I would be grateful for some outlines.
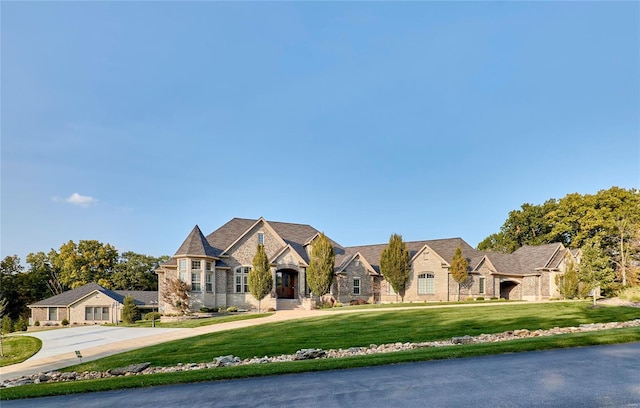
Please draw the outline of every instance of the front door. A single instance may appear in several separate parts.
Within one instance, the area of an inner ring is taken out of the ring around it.
[[[276,271],[276,288],[277,298],[292,299],[296,298],[297,272],[293,271],[286,271]]]

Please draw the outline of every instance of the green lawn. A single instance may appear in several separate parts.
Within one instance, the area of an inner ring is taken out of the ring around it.
[[[517,329],[547,329],[559,326],[575,326],[585,323],[634,320],[640,317],[640,308],[610,306],[591,309],[589,302],[560,302],[529,304],[497,304],[493,306],[449,308],[420,308],[409,310],[388,309],[371,312],[351,313],[273,323],[205,335],[161,344],[112,356],[65,369],[69,371],[101,371],[134,363],[149,361],[155,366],[168,366],[180,363],[193,363],[210,361],[217,356],[232,354],[242,358],[269,355],[290,354],[301,348],[343,348],[387,343],[447,339],[454,336],[494,333]],[[640,341],[640,328],[622,329],[525,339],[506,342],[422,349],[386,354],[379,354],[345,358],[222,368],[174,373],[61,383],[31,385],[5,389],[0,392],[0,399],[8,399],[178,383],[367,366],[436,359],[465,357],[556,348]]]
[[[575,326],[585,323],[632,320],[640,317],[640,309],[631,307],[603,307],[594,309],[589,307],[589,302],[518,304],[477,307],[443,308],[424,308],[409,310],[394,310],[343,314],[273,323],[224,332],[209,334],[161,344],[108,357],[66,369],[70,371],[101,371],[138,362],[151,362],[153,366],[167,366],[183,363],[207,362],[218,356],[233,354],[241,358],[290,354],[302,348],[320,348],[327,349],[399,342],[411,342],[447,339],[454,336],[496,333],[516,329],[549,329],[554,327]]]
[[[2,342],[2,346],[4,357],[0,357],[0,367],[20,363],[32,356],[41,349],[42,343],[40,339],[27,336],[17,336],[8,336],[3,338]]]
[[[222,315],[205,318],[183,320],[172,322],[163,322],[155,321],[155,327],[172,328],[191,328],[236,321],[246,320],[265,317],[272,315],[274,313],[244,313],[240,314],[234,314]],[[120,324],[120,326],[129,327],[152,327],[152,321],[140,320],[133,324]],[[111,323],[110,326],[114,326]]]

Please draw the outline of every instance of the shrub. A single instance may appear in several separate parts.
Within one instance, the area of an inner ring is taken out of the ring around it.
[[[364,305],[369,303],[366,300],[362,299],[355,299],[350,301],[350,305]]]
[[[69,320],[65,318],[65,319],[62,320],[61,324],[64,326],[68,326],[69,324]]]
[[[153,311],[155,312],[149,312],[144,315],[144,319],[147,320],[160,320],[161,316],[162,316],[161,313],[157,312]]]
[[[225,306],[221,306],[218,308],[218,312],[220,313],[224,313],[226,311],[226,307]]]
[[[14,330],[17,332],[20,332],[27,331],[28,325],[26,319],[23,318],[25,317],[21,317],[15,322],[14,326]]]
[[[130,324],[134,322],[139,319],[139,310],[132,296],[129,295],[124,298],[123,306],[121,314],[121,318],[124,323]]]
[[[489,299],[491,300],[497,300],[500,298],[494,296]]]
[[[629,287],[624,289],[620,291],[618,295],[621,299],[630,301],[635,302],[640,302],[640,286],[637,286],[633,287]]]
[[[40,326],[40,322],[41,321],[37,320],[34,322],[34,326]]]
[[[269,307],[268,310],[268,312],[275,312],[276,310],[275,308],[271,307]]]
[[[226,311],[230,313],[235,312],[239,311],[237,310],[239,309],[235,306],[231,306],[227,308]]]
[[[485,298],[481,296],[477,297],[476,296],[476,301],[483,301]]]
[[[12,319],[8,316],[4,316],[2,319],[2,324],[1,326],[2,330],[2,334],[6,334],[11,333],[14,331],[14,325]]]
[[[472,301],[475,299],[472,297],[467,297],[466,300],[468,302]]]
[[[343,304],[339,302],[336,302],[334,305],[334,307],[343,307]]]

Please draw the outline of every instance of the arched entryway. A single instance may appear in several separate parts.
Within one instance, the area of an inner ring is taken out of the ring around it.
[[[516,299],[515,295],[517,291],[519,284],[518,282],[509,280],[510,281],[504,281],[500,282],[500,298],[507,299],[507,300],[512,299]]]
[[[277,271],[276,272],[276,293],[278,298],[283,299],[297,299],[298,279],[298,271],[291,269],[282,269]]]

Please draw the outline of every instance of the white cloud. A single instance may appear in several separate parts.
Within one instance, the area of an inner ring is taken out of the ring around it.
[[[64,200],[65,201],[71,204],[86,207],[93,204],[97,203],[98,200],[92,197],[88,196],[83,196],[77,193],[73,193],[73,194]]]

